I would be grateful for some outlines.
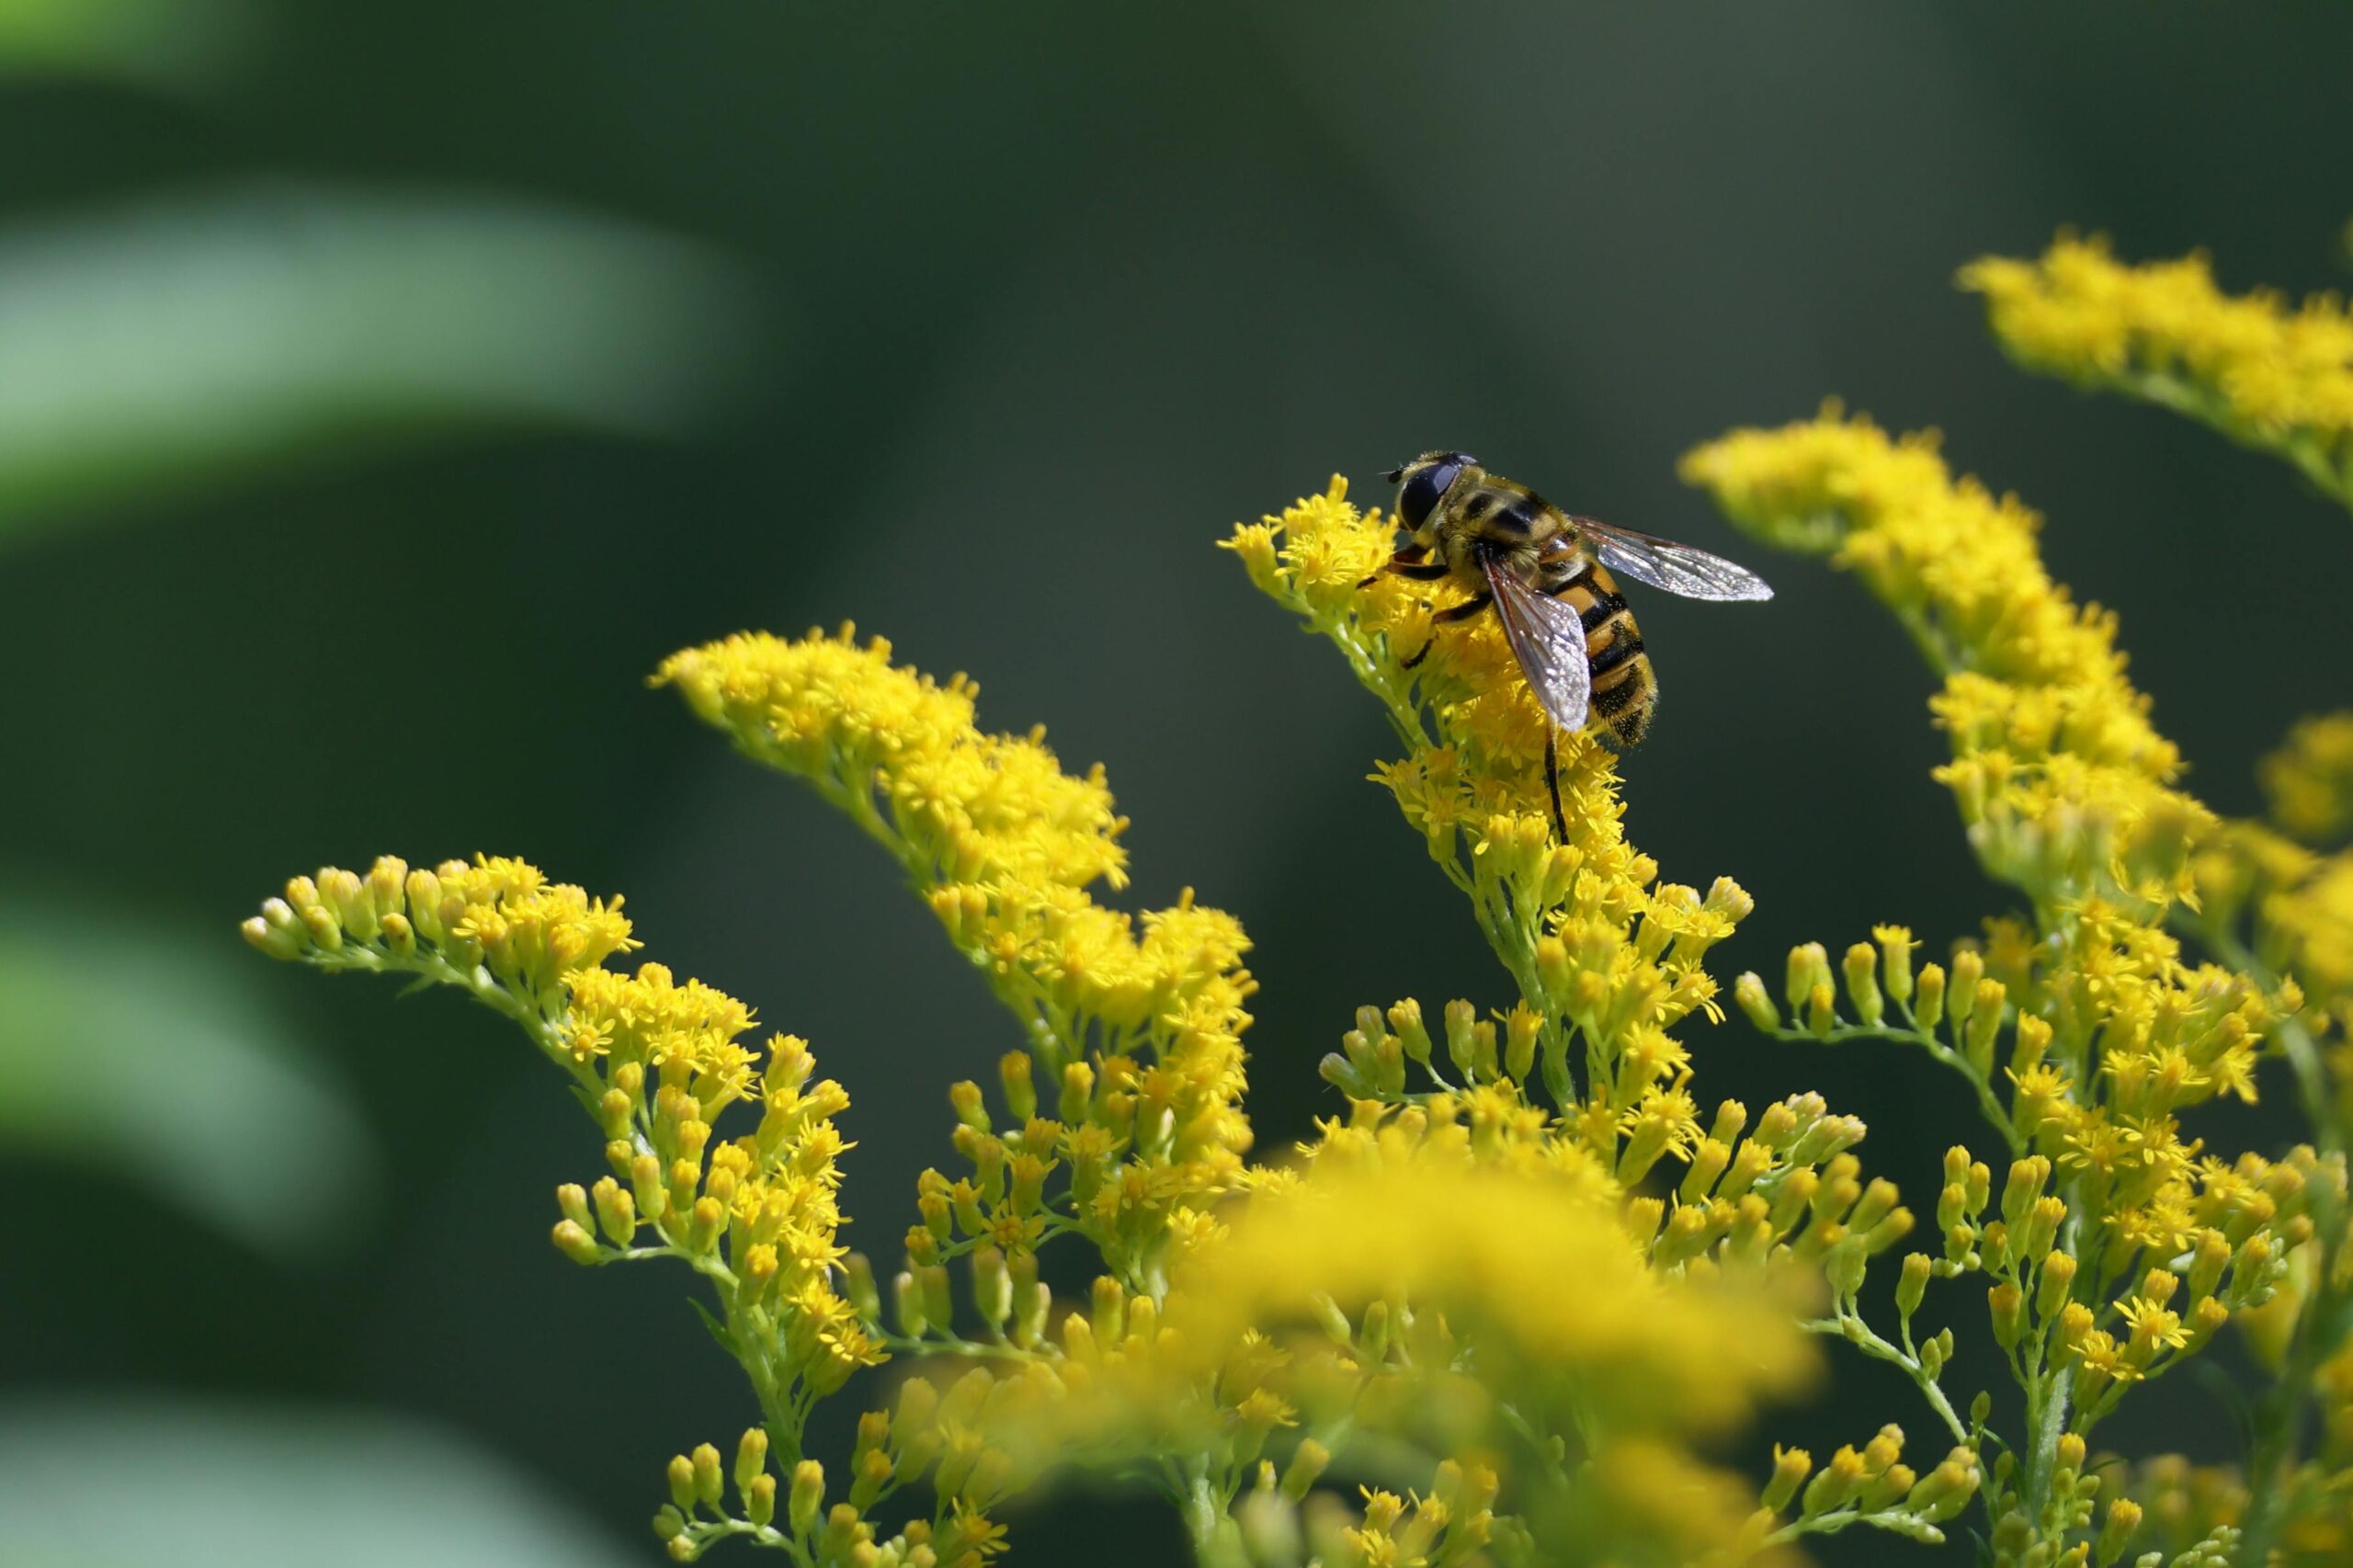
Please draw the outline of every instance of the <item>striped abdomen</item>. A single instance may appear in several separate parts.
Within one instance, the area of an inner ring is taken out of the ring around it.
[[[1610,574],[1596,562],[1582,561],[1552,592],[1579,611],[1585,630],[1591,678],[1591,709],[1607,722],[1623,744],[1639,743],[1646,732],[1656,702],[1656,680],[1634,619]]]

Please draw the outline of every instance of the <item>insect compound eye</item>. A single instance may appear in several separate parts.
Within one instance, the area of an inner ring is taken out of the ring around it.
[[[1419,529],[1461,471],[1460,462],[1447,460],[1420,468],[1406,481],[1398,504],[1399,516],[1409,528]]]

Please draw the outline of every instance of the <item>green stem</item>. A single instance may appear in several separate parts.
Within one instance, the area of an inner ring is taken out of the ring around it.
[[[1970,1441],[1969,1431],[1934,1378],[1930,1377],[1916,1356],[1888,1341],[1869,1327],[1862,1318],[1842,1305],[1833,1318],[1802,1320],[1799,1326],[1807,1332],[1842,1337],[1870,1358],[1886,1361],[1904,1370],[1958,1443],[1966,1444]]]
[[[1248,1568],[1249,1560],[1237,1525],[1227,1511],[1227,1500],[1212,1483],[1206,1460],[1196,1459],[1187,1462],[1180,1509],[1196,1562],[1203,1568]]]
[[[2022,1491],[2029,1517],[2040,1518],[2044,1512],[2056,1466],[2057,1446],[2066,1428],[2075,1369],[2069,1365],[2046,1377],[2033,1377],[2028,1383],[2028,1423],[2031,1448],[2028,1456]]]
[[[1961,1076],[1972,1086],[1984,1117],[2005,1139],[2014,1155],[2024,1153],[2027,1142],[1988,1083],[1964,1058],[1924,1028],[1839,1024],[1824,1035],[1787,1026],[1768,1031],[1773,1038],[1789,1042],[1836,1045],[1860,1040],[1890,1041],[1919,1047],[1938,1062]]]

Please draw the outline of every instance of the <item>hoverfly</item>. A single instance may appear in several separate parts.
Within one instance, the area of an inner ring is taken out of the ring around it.
[[[1459,451],[1430,451],[1383,475],[1401,488],[1396,516],[1412,536],[1382,569],[1417,582],[1451,578],[1472,596],[1433,618],[1446,624],[1468,619],[1493,606],[1518,666],[1549,720],[1545,764],[1555,829],[1566,839],[1557,778],[1557,731],[1579,732],[1598,713],[1620,744],[1633,744],[1645,734],[1656,702],[1655,674],[1611,571],[1682,597],[1709,600],[1765,600],[1773,594],[1763,579],[1728,561],[1696,548],[1565,513],[1524,486],[1483,470],[1476,459]]]

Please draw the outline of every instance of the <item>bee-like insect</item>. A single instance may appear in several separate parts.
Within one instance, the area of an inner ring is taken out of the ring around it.
[[[1578,732],[1597,713],[1621,745],[1641,741],[1656,704],[1656,678],[1638,629],[1610,572],[1688,597],[1711,600],[1764,600],[1773,593],[1755,574],[1707,551],[1563,512],[1524,486],[1482,469],[1476,459],[1458,451],[1429,451],[1384,475],[1401,490],[1396,516],[1411,536],[1382,569],[1416,581],[1454,580],[1472,597],[1435,616],[1437,622],[1459,622],[1494,607],[1516,660],[1548,719],[1546,773],[1556,829],[1567,836],[1558,790],[1556,730]]]

